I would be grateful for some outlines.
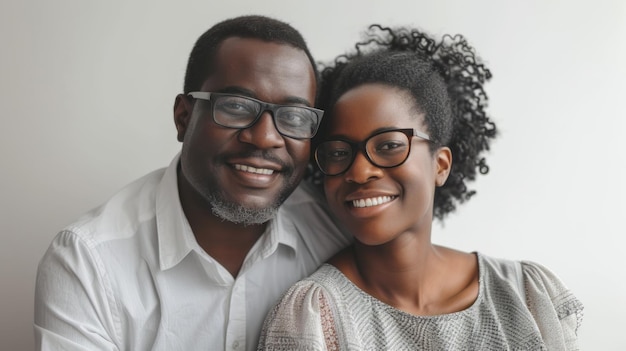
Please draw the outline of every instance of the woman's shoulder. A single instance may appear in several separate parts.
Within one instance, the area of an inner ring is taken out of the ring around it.
[[[494,289],[494,288],[503,289],[513,294],[517,295],[520,300],[525,301],[524,275],[521,262],[513,260],[493,257],[477,252],[481,285],[485,288]]]
[[[524,260],[519,261],[489,257],[484,255],[479,255],[494,286],[506,282],[517,291],[527,307],[539,329],[543,339],[548,349],[558,349],[577,350],[577,331],[582,322],[583,310],[583,304],[567,287],[555,273],[543,265],[536,262]]]
[[[341,273],[332,265],[325,263],[320,266],[313,274],[293,284],[283,295],[278,305],[287,305],[296,306],[306,304],[315,304],[316,300],[327,295],[333,295],[329,292],[334,290],[336,285],[344,279]]]
[[[541,264],[533,261],[523,260],[513,260],[493,257],[478,253],[481,269],[492,278],[508,281],[516,284],[518,289],[525,295],[530,292],[534,292],[548,296],[553,300],[566,296],[573,297],[569,289],[553,271]]]
[[[543,286],[550,295],[555,295],[567,289],[565,285],[553,271],[539,263],[526,260],[515,260],[491,257],[477,252],[480,261],[484,269],[497,273],[501,278],[513,280],[522,279],[525,281]]]
[[[527,285],[527,288],[533,288],[543,292],[554,298],[555,298],[564,293],[570,292],[568,288],[554,272],[543,265],[537,262],[522,260],[520,263],[525,281]]]
[[[329,328],[334,326],[332,319],[333,304],[332,294],[335,279],[341,279],[340,274],[332,265],[324,264],[310,276],[295,283],[288,289],[278,303],[269,312],[262,327],[259,343],[259,349],[269,350],[278,349],[282,350],[303,349],[321,349]]]
[[[548,306],[554,306],[557,318],[560,320],[566,319],[570,316],[575,317],[576,325],[576,330],[582,319],[583,306],[581,302],[558,276],[549,269],[538,263],[530,261],[521,261],[527,297],[527,301],[531,310],[536,309],[539,313],[544,308]]]

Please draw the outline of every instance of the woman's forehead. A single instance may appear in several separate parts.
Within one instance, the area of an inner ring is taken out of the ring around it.
[[[365,84],[350,90],[341,96],[333,108],[330,117],[330,133],[354,133],[362,135],[370,135],[373,131],[385,128],[413,128],[421,124],[422,118],[416,114],[416,109],[409,93],[400,89],[381,84]]]

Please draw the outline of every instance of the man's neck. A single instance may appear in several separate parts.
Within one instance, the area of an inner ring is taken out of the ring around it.
[[[252,225],[245,226],[241,224],[237,224],[216,218],[212,213],[208,214],[198,215],[191,211],[191,215],[185,211],[186,215],[198,244],[212,257],[231,273],[236,278],[249,251],[260,237],[265,230],[266,224]]]
[[[195,237],[200,247],[230,272],[233,277],[237,276],[249,251],[264,232],[268,223],[249,225],[238,224],[224,220],[215,216],[206,201],[202,199],[183,181],[179,179],[178,186],[181,205]]]

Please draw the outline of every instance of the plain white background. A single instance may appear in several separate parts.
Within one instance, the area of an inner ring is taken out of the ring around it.
[[[123,185],[153,169],[166,166],[179,149],[171,115],[175,95],[181,91],[187,56],[197,37],[217,21],[241,14],[261,13],[288,21],[302,32],[317,60],[328,60],[349,49],[369,23],[416,25],[438,36],[444,33],[463,33],[475,47],[495,74],[487,89],[491,100],[490,111],[501,133],[488,158],[492,171],[475,185],[478,195],[448,219],[444,226],[435,226],[434,241],[465,250],[477,250],[493,256],[539,261],[556,272],[587,306],[579,337],[584,350],[626,350],[623,332],[626,313],[626,277],[624,259],[626,176],[625,108],[626,92],[626,1],[608,1],[396,0],[374,1],[155,1],[5,0],[0,3],[0,107],[1,111],[0,156],[2,167],[0,182],[0,337],[3,350],[32,350],[33,287],[37,263],[55,234],[83,212],[101,203]]]

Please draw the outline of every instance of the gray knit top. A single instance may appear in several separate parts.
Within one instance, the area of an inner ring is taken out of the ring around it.
[[[479,268],[479,294],[473,305],[459,312],[434,316],[416,316],[397,309],[380,301],[361,290],[334,267],[327,264],[322,266],[311,276],[293,285],[267,317],[260,337],[259,350],[578,350],[576,333],[581,321],[583,307],[581,303],[552,272],[539,264],[490,258],[477,253]]]

